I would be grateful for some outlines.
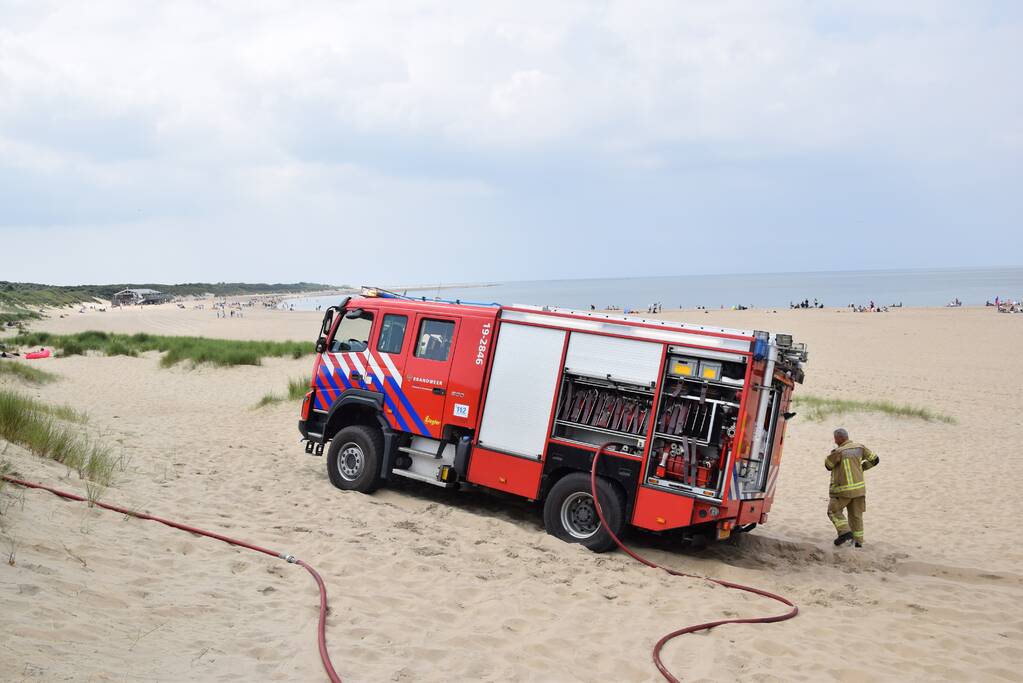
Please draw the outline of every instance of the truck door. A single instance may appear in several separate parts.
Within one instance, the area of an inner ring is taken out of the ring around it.
[[[392,428],[405,432],[420,433],[403,389],[405,370],[406,349],[410,346],[408,339],[409,316],[405,313],[389,312],[385,310],[382,315],[378,333],[371,343],[371,347],[365,354],[367,368],[371,373],[369,382],[384,398],[384,411],[386,419]]]
[[[459,319],[429,314],[416,314],[415,319],[415,336],[405,364],[406,393],[416,414],[412,417],[423,434],[438,439],[442,437],[442,428],[445,404],[451,366],[452,355]]]
[[[329,339],[326,351],[320,355],[314,369],[313,383],[317,389],[314,408],[326,413],[346,390],[352,388],[368,388],[365,383],[367,374],[359,356],[367,351],[374,327],[374,312],[364,308],[354,308],[342,311]]]

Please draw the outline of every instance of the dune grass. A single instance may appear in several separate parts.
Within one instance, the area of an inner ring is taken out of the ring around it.
[[[157,351],[165,353],[160,362],[163,367],[171,367],[183,361],[190,361],[193,366],[206,363],[221,367],[240,365],[260,365],[264,357],[284,357],[299,358],[314,351],[314,345],[310,342],[242,341],[197,337],[152,335],[144,333],[129,335],[92,331],[66,335],[57,335],[45,332],[33,332],[12,337],[7,342],[25,347],[54,346],[60,356],[81,355],[91,350],[110,356],[119,355],[134,356],[147,351]]]
[[[39,413],[53,417],[66,422],[81,424],[88,422],[88,417],[85,413],[78,411],[67,405],[55,405],[47,404],[9,389],[0,389],[0,399],[7,401],[14,401],[15,405],[2,404],[8,409],[18,408],[25,412]],[[0,425],[0,436],[3,436],[2,425]]]
[[[40,314],[34,311],[20,308],[0,310],[0,326],[5,326],[9,323],[20,323],[41,318]]]
[[[87,420],[83,414],[65,406],[52,406],[10,390],[0,389],[0,438],[26,448],[35,454],[64,464],[69,472],[76,471],[81,479],[87,481],[87,498],[94,503],[113,480],[115,461],[109,448],[85,435],[77,425]]]
[[[859,400],[826,398],[813,395],[795,394],[793,398],[793,404],[807,408],[810,420],[820,421],[834,415],[840,415],[848,413],[867,412],[879,413],[895,417],[918,419],[930,422],[940,422],[953,424],[957,422],[954,417],[935,412],[926,408],[902,404],[896,404],[889,401]]]
[[[309,376],[296,378],[289,380],[287,394],[286,396],[281,395],[274,392],[268,392],[260,399],[254,407],[256,409],[288,400],[299,400],[303,398],[311,385],[311,379]]]
[[[281,402],[285,399],[281,396],[272,392],[266,392],[256,404],[253,408],[260,408]]]
[[[291,400],[301,400],[309,390],[311,383],[311,377],[301,377],[295,379],[289,380],[288,391],[288,398]]]
[[[39,385],[49,383],[57,379],[57,375],[33,366],[18,360],[0,360],[0,377],[6,376],[16,378],[32,384]]]

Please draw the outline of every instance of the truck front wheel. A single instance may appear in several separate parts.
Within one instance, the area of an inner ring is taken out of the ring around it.
[[[548,495],[544,505],[544,524],[548,533],[568,543],[579,543],[596,552],[604,552],[615,547],[615,543],[608,531],[600,522],[592,497],[590,476],[581,472],[567,474],[555,484]],[[606,479],[598,477],[596,481],[597,492],[603,513],[612,532],[616,535],[620,534],[624,525],[625,500],[617,488]]]
[[[365,425],[353,425],[344,428],[335,435],[328,450],[327,465],[328,475],[332,484],[343,490],[353,490],[369,494],[380,485],[379,473],[383,443],[382,436],[379,431]]]

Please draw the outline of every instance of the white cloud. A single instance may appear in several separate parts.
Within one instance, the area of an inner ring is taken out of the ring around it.
[[[785,3],[615,3],[551,9],[545,4],[509,4],[503,9],[472,4],[445,11],[433,3],[339,5],[322,3],[243,6],[215,11],[208,3],[183,3],[142,5],[78,3],[47,12],[45,5],[22,6],[37,17],[30,30],[3,31],[4,112],[61,103],[111,115],[142,115],[171,146],[179,133],[191,139],[200,128],[228,148],[274,133],[281,103],[311,101],[328,108],[338,121],[361,130],[459,134],[497,145],[566,135],[565,120],[576,138],[612,123],[638,141],[653,143],[663,138],[828,145],[858,141],[907,116],[922,117],[929,105],[948,104],[949,79],[976,95],[996,95],[992,58],[1012,56],[1022,37],[1019,27],[965,26],[928,19],[929,11],[892,6],[848,22],[813,8]],[[822,31],[826,20],[838,27]]]
[[[804,158],[822,166],[873,166],[890,173],[916,176],[1019,167],[1023,98],[1017,83],[1023,32],[1013,5],[944,2],[860,3],[852,8],[831,3],[762,2],[346,3],[329,2],[212,4],[198,1],[131,3],[0,3],[0,175],[20,187],[18,205],[0,213],[0,230],[82,225],[193,222],[214,230],[227,219],[273,229],[266,212],[283,220],[288,206],[299,206],[310,225],[330,226],[354,218],[388,225],[395,235],[415,235],[412,224],[457,223],[461,201],[467,225],[565,227],[560,207],[542,208],[551,195],[596,202],[594,184],[635,188],[621,202],[645,202],[630,212],[648,227],[648,246],[656,245],[658,216],[683,214],[672,173],[696,171],[720,184],[698,203],[713,214],[704,220],[729,222],[729,206],[707,207],[750,173],[749,163],[791,167]],[[516,221],[525,201],[536,202],[538,215]],[[422,205],[431,204],[443,217],[423,215]],[[41,192],[61,198],[58,212]],[[743,167],[732,179],[721,168]]]

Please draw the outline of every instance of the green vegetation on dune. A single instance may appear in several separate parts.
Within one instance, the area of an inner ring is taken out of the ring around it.
[[[92,486],[87,485],[88,496],[91,501],[97,499],[104,488],[112,482],[115,463],[109,448],[91,439],[75,424],[86,421],[86,416],[65,406],[52,406],[10,390],[0,389],[0,438],[28,449],[34,454],[51,459],[66,465],[69,471],[75,471]]]
[[[866,401],[828,398],[798,393],[793,396],[793,404],[805,407],[809,410],[808,417],[812,420],[819,421],[833,415],[861,412],[871,412],[884,414],[895,417],[911,418],[955,424],[955,418],[920,407],[907,405],[901,405],[886,401]]]
[[[220,296],[232,296],[276,293],[281,292],[297,293],[333,289],[333,286],[317,283],[192,283],[170,284],[148,283],[141,284],[123,283],[119,284],[62,286],[31,283],[20,283],[0,281],[0,304],[12,307],[30,307],[66,306],[103,299],[109,300],[113,294],[127,288],[143,288],[154,289],[173,296],[198,296],[209,294]]]
[[[303,398],[309,389],[311,384],[311,377],[302,377],[289,380],[287,395],[286,397],[273,392],[269,392],[265,394],[254,407],[259,408],[289,400],[299,400]]]
[[[269,405],[278,403],[284,400],[281,396],[272,392],[268,392],[260,399],[254,407],[257,408],[261,408]]]
[[[118,355],[134,356],[147,351],[157,351],[166,353],[161,360],[162,367],[171,367],[183,361],[191,361],[193,365],[207,363],[223,367],[238,365],[260,365],[264,357],[284,357],[299,358],[314,351],[314,345],[310,342],[241,341],[198,337],[165,336],[142,333],[131,335],[117,334],[98,331],[87,331],[76,334],[58,335],[45,332],[31,332],[18,335],[5,340],[10,344],[31,348],[42,346],[51,346],[57,349],[59,356],[81,355],[88,351],[96,351],[109,356]]]
[[[57,379],[57,375],[27,364],[28,363],[20,360],[11,359],[9,360],[0,360],[0,377],[4,376],[17,378],[33,384],[45,384],[53,381]]]
[[[308,377],[289,380],[288,391],[288,398],[291,400],[297,400],[302,399],[309,390],[311,383],[311,378]]]
[[[11,396],[17,397],[17,405],[25,411],[48,415],[67,422],[83,424],[89,420],[87,415],[66,405],[51,405],[23,395],[8,389],[0,389],[0,396],[6,396],[9,401]],[[0,425],[0,436],[3,436],[2,427]]]
[[[0,326],[5,326],[9,323],[23,323],[29,320],[39,319],[41,317],[39,313],[34,311],[18,308],[12,308],[10,309],[4,309],[0,310]]]

